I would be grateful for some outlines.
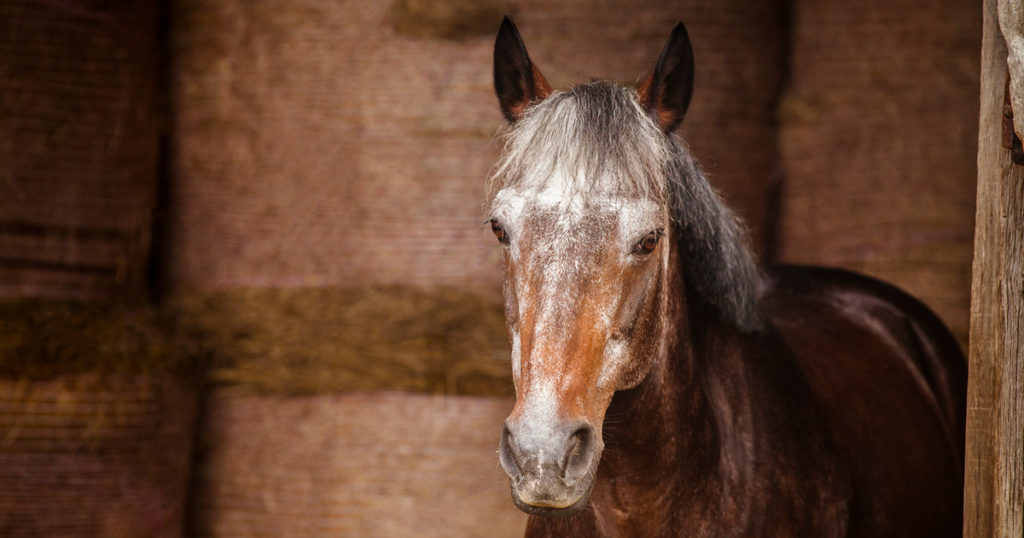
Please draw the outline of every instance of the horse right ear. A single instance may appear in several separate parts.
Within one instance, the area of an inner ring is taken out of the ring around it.
[[[532,63],[517,29],[509,17],[505,15],[496,39],[494,51],[494,85],[501,109],[508,121],[515,122],[532,102],[542,100],[552,93],[552,88],[540,72]]]
[[[664,132],[671,132],[681,123],[691,100],[694,78],[694,57],[691,43],[684,25],[680,21],[674,28],[664,48],[654,69],[637,90],[641,106],[652,115]]]

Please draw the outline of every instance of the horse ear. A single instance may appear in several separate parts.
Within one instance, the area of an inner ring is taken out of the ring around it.
[[[496,39],[494,51],[494,80],[495,90],[503,113],[510,122],[516,121],[531,102],[542,100],[552,93],[552,88],[540,72],[532,63],[517,28],[509,17],[505,15]]]
[[[643,82],[638,90],[640,103],[655,119],[665,132],[671,132],[681,123],[690,102],[693,90],[694,72],[694,60],[692,46],[684,25],[680,21],[673,29],[654,69]]]

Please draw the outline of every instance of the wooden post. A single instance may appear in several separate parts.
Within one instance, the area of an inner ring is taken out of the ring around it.
[[[1024,166],[1012,163],[1011,150],[1002,145],[1002,128],[1008,75],[1006,46],[997,19],[997,0],[985,0],[982,54],[978,162],[978,180],[970,334],[970,373],[968,391],[967,441],[965,469],[965,537],[970,538],[1018,538],[1024,535],[1024,368]]]

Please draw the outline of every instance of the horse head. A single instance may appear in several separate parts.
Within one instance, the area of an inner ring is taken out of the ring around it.
[[[677,259],[667,166],[675,149],[671,134],[685,114],[693,88],[693,57],[689,38],[681,23],[674,29],[653,71],[637,91],[607,82],[594,82],[562,92],[554,92],[530,58],[514,24],[506,17],[497,36],[494,55],[494,80],[501,108],[507,119],[504,153],[490,181],[490,226],[504,250],[504,292],[516,402],[502,429],[499,458],[510,479],[513,499],[519,508],[533,515],[571,515],[586,507],[604,446],[602,431],[605,414],[615,392],[638,386],[663,354],[668,330],[669,286]]]

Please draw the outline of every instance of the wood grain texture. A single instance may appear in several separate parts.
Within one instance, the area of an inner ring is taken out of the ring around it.
[[[966,460],[965,465],[965,537],[970,538],[1018,538],[1024,535],[1024,179],[1024,166],[1012,164],[1010,151],[1001,146],[1001,125],[1007,75],[1006,50],[996,19],[996,0],[986,0],[984,4],[984,34],[982,50],[981,97],[979,129],[977,207],[971,313]]]

